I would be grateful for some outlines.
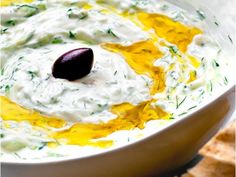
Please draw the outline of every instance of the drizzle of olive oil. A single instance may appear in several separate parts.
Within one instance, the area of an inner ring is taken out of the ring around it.
[[[86,10],[89,10],[93,8],[93,6],[91,4],[87,3],[84,5],[83,4],[83,8]]]
[[[199,68],[200,64],[201,66],[201,61],[196,58],[193,56],[187,55],[188,58],[193,67],[198,68]]]
[[[46,129],[51,127],[54,128],[59,128],[63,127],[66,123],[64,120],[57,118],[53,117],[49,117],[42,115],[39,113],[32,110],[29,110],[22,107],[11,101],[7,98],[3,96],[0,96],[0,118],[1,116],[3,120],[20,121],[27,121],[31,123],[32,125],[44,128],[46,128]]]
[[[136,106],[129,103],[125,103],[118,105],[113,105],[110,111],[117,116],[116,118],[111,120],[106,123],[101,123],[97,124],[91,123],[76,123],[66,130],[60,131],[51,131],[50,128],[63,128],[67,123],[63,120],[58,118],[45,116],[31,110],[26,109],[12,102],[7,97],[0,96],[1,109],[0,110],[0,116],[6,121],[10,120],[17,121],[27,121],[34,126],[44,128],[50,137],[57,139],[60,143],[79,145],[88,145],[102,147],[112,146],[113,140],[102,140],[99,138],[104,138],[113,133],[120,130],[131,130],[137,127],[143,129],[147,121],[161,119],[168,119],[170,115],[157,106],[151,105],[157,100],[151,100],[143,102]],[[169,42],[176,45],[182,52],[186,52],[188,46],[192,41],[193,37],[198,34],[203,33],[197,28],[193,27],[189,27],[179,22],[174,21],[166,16],[158,14],[150,14],[142,12],[132,15],[122,15],[129,19],[144,30],[154,29],[155,33],[154,34],[150,33],[151,40],[143,41],[135,43],[129,46],[124,46],[117,44],[103,44],[102,46],[109,51],[121,54],[132,69],[138,74],[142,74],[146,75],[152,79],[153,83],[150,89],[150,94],[153,95],[158,92],[162,92],[165,88],[165,75],[162,68],[154,66],[154,62],[163,56],[163,55],[155,44],[158,38],[163,38]],[[198,60],[193,57],[189,56],[189,60],[194,67],[198,68],[200,64]],[[2,6],[9,5],[14,2],[23,2],[19,0],[5,0],[0,2]],[[194,72],[190,72],[190,77],[188,82],[195,80],[196,76]],[[87,4],[82,8],[91,9],[92,5]],[[185,62],[179,57],[178,62]],[[24,2],[30,2],[33,0],[24,0]]]
[[[0,6],[8,6],[14,3],[29,3],[34,1],[32,0],[1,0],[0,2]]]
[[[170,116],[160,108],[152,105],[153,100],[148,101],[138,104],[140,105],[135,106],[129,103],[124,103],[119,105],[115,105],[111,107],[111,112],[117,115],[117,118],[111,120],[106,123],[95,124],[89,123],[77,123],[73,125],[70,129],[65,130],[61,132],[58,132],[53,135],[56,139],[66,139],[68,144],[89,145],[100,145],[97,143],[102,143],[103,147],[104,145],[108,146],[111,145],[111,141],[102,140],[94,141],[96,139],[105,137],[109,135],[114,132],[121,130],[131,130],[137,127],[143,129],[147,121],[161,119],[166,118],[166,119]]]
[[[136,106],[129,103],[124,103],[119,105],[115,105],[111,107],[111,112],[118,116],[116,118],[111,120],[106,123],[95,124],[91,123],[76,123],[69,128],[65,130],[61,131],[53,131],[49,128],[63,128],[67,123],[63,120],[58,118],[45,116],[33,111],[24,108],[14,103],[4,96],[0,96],[1,108],[0,115],[4,121],[27,121],[34,126],[41,127],[47,132],[49,136],[58,140],[59,142],[67,144],[79,145],[83,146],[86,145],[102,147],[107,147],[112,145],[113,141],[111,140],[96,140],[105,137],[116,131],[123,130],[131,130],[137,127],[143,129],[146,122],[152,120],[167,118],[170,116],[160,108],[152,105],[153,100],[144,102]]]
[[[201,34],[202,32],[201,30],[195,27],[190,27],[183,24],[179,22],[175,21],[168,17],[160,14],[150,14],[142,12],[141,12],[137,14],[137,16],[140,21],[145,26],[149,29],[154,29],[156,34],[160,37],[165,39],[169,42],[178,46],[178,47],[182,52],[186,52],[188,46],[192,41],[193,37],[198,34]]]
[[[189,72],[189,78],[187,82],[188,83],[190,83],[196,80],[196,71],[193,71],[193,70]]]
[[[151,95],[154,95],[155,93],[163,91],[165,87],[165,78],[164,71],[159,67],[154,66],[154,62],[158,59],[162,57],[163,55],[156,46],[153,41],[149,40],[145,41],[143,41],[136,43],[135,43],[129,46],[123,46],[119,44],[103,44],[102,46],[106,49],[113,52],[120,53],[124,58],[131,68],[138,74],[143,74],[148,76],[153,79],[153,84],[150,91]]]
[[[158,40],[158,38],[163,38],[169,42],[176,45],[180,50],[181,55],[173,54],[172,55],[177,57],[177,61],[183,64],[187,61],[195,68],[197,68],[201,65],[201,61],[199,60],[195,57],[187,54],[186,51],[188,46],[192,41],[194,36],[198,34],[201,34],[203,32],[201,30],[195,27],[190,27],[183,24],[179,22],[177,22],[168,17],[164,15],[158,14],[151,14],[143,12],[136,13],[132,14],[126,12],[121,14],[119,14],[128,19],[130,20],[135,24],[141,28],[149,33],[150,37],[153,42],[158,42],[162,46],[166,46],[167,44],[163,40],[159,41]],[[193,73],[190,72],[190,78],[188,82],[189,83],[197,79],[194,77]],[[149,29],[154,29],[155,33],[154,33]],[[181,56],[185,54],[185,58],[181,58],[184,56]],[[183,67],[184,70],[188,68],[184,67]],[[172,66],[171,65],[170,70]]]

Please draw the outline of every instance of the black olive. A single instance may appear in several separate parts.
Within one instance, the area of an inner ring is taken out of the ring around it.
[[[70,81],[76,80],[84,77],[89,74],[92,68],[94,55],[92,49],[88,48],[79,48],[67,52],[59,57],[55,62],[52,68],[52,74],[55,78],[59,78],[66,79]]]

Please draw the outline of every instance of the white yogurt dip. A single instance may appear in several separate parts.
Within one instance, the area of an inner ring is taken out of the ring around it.
[[[202,12],[198,11],[193,14],[189,14],[184,10],[166,2],[150,0],[127,0],[123,1],[113,0],[92,0],[88,1],[78,0],[50,0],[48,1],[36,1],[29,4],[12,5],[7,7],[1,7],[1,35],[0,39],[1,59],[0,93],[2,98],[6,98],[25,109],[50,117],[56,117],[66,122],[66,126],[57,128],[50,128],[45,131],[43,126],[34,126],[32,122],[21,120],[16,120],[6,112],[2,113],[1,139],[2,159],[6,161],[17,160],[42,160],[70,156],[83,156],[100,152],[110,148],[121,146],[139,139],[157,131],[192,111],[221,88],[228,84],[228,79],[223,73],[227,64],[222,59],[221,49],[205,29],[204,19],[206,18]],[[62,139],[49,136],[48,131],[56,132],[70,129],[74,125],[95,124],[114,125],[110,122],[121,116],[112,109],[117,105],[128,104],[137,107],[150,100],[151,109],[157,108],[162,111],[157,119],[145,119],[144,126],[135,126],[129,129],[120,127],[113,131],[97,138],[89,139],[89,142],[100,140],[114,142],[111,146],[103,148],[86,144],[67,143],[63,134]],[[63,54],[75,48],[91,47],[94,53],[94,64],[91,73],[82,79],[72,81],[52,77],[52,64]],[[133,49],[128,47],[134,45],[142,41],[150,41],[159,52],[160,58],[156,58],[152,68],[160,68],[164,75],[165,80],[163,88],[153,94],[149,90],[155,82],[149,73],[139,71],[135,63],[131,64],[127,54]],[[140,18],[146,18],[145,14],[162,14],[154,18],[168,20],[167,24],[175,25],[179,28],[195,27],[201,29],[195,34],[185,50],[173,40],[153,29],[149,29],[148,25]],[[121,46],[117,52],[110,47],[106,48],[103,44],[109,44]],[[3,111],[9,109],[6,105]]]

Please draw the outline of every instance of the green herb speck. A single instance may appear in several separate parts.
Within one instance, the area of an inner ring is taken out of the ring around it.
[[[50,102],[51,104],[55,104],[59,102],[59,100],[55,97],[51,97]]]
[[[217,51],[217,55],[219,55],[221,53],[222,49],[220,49]]]
[[[31,71],[27,71],[27,72],[30,76],[32,81],[36,76],[38,76],[38,73],[36,72]]]
[[[76,35],[71,31],[69,31],[69,38],[74,39],[76,38]]]
[[[107,31],[107,35],[108,34],[116,38],[120,38],[111,30],[113,29],[108,28],[110,29],[107,29],[106,33]]]
[[[193,106],[189,108],[188,107],[188,111],[197,107],[197,105],[196,105],[194,106]]]
[[[199,96],[201,97],[202,96],[206,93],[204,92],[206,91],[202,90]]]
[[[16,24],[16,20],[8,20],[3,24],[6,26],[15,26]]]
[[[214,24],[217,26],[219,26],[219,23],[215,21]]]
[[[36,7],[28,5],[22,5],[18,7],[18,11],[22,11],[25,15],[24,17],[30,17],[38,13],[39,11],[40,10]]]
[[[82,13],[79,13],[78,17],[81,21],[82,20],[88,17],[88,14],[85,12],[80,12]]]
[[[205,20],[206,18],[206,17],[204,12],[200,10],[198,10],[196,11],[200,19],[201,20]]]
[[[7,85],[5,87],[5,93],[9,93],[10,89],[10,87],[11,86]]]
[[[67,11],[67,14],[69,18],[73,18],[73,19],[77,18],[81,20],[82,20],[88,17],[88,13],[86,12],[74,13],[72,9],[70,7]]]
[[[47,144],[47,142],[42,142],[41,146],[38,147],[38,150],[42,150]]]
[[[178,50],[179,49],[175,46],[169,46],[169,50],[171,54],[177,54]]]
[[[182,105],[185,100],[186,100],[187,96],[184,97],[182,101],[179,102],[179,99],[177,95],[176,97],[176,109],[177,109]]]
[[[161,8],[161,10],[165,11],[170,7],[168,5],[164,4]]]
[[[188,113],[186,112],[184,112],[182,113],[177,116],[182,116]]]
[[[228,80],[227,77],[224,77],[224,84],[227,85],[228,84]]]
[[[0,30],[0,34],[3,34],[7,32],[8,28],[4,28]]]
[[[231,43],[233,44],[233,41],[230,35],[228,35],[228,37]]]
[[[214,64],[215,67],[219,67],[220,66],[218,62],[215,60],[213,60]]]
[[[67,14],[69,18],[72,18],[72,9],[70,7],[67,11]]]
[[[63,43],[63,41],[61,37],[54,37],[51,42],[53,44],[59,44]]]
[[[4,73],[4,68],[1,68],[0,71],[0,75],[3,75]]]
[[[211,93],[213,90],[213,85],[211,81],[210,80],[209,84],[210,89],[209,87]]]

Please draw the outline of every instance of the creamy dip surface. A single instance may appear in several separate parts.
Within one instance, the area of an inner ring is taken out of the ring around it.
[[[226,87],[229,81],[228,76],[224,75],[227,65],[226,58],[222,55],[221,48],[207,30],[205,22],[206,15],[198,9],[190,14],[178,7],[165,1],[145,0],[45,0],[31,2],[3,1],[0,11],[1,19],[0,53],[1,57],[0,93],[1,109],[1,160],[6,161],[19,161],[26,160],[41,161],[69,157],[79,157],[94,154],[131,143],[156,132],[195,110],[221,88]],[[81,79],[73,81],[52,77],[52,67],[55,61],[63,54],[71,50],[84,47],[93,49],[94,57],[94,62],[91,72]]]

